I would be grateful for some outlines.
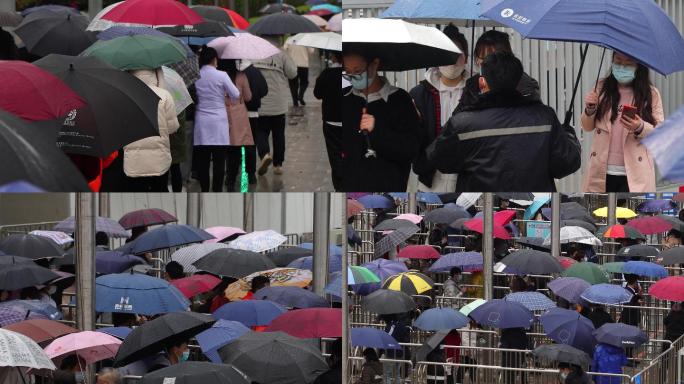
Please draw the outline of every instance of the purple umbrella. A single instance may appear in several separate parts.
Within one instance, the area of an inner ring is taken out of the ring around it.
[[[51,12],[56,12],[67,11],[72,13],[76,15],[80,15],[78,9],[66,6],[53,4],[47,4],[49,5],[44,5],[31,7],[23,10],[21,13],[22,16],[25,17],[35,12],[42,12],[46,11]]]
[[[441,256],[429,269],[430,272],[447,272],[454,267],[458,267],[463,271],[469,272],[480,271],[483,269],[483,257],[481,253],[477,252],[454,252],[456,253],[451,253]]]
[[[594,329],[593,322],[576,311],[560,308],[552,308],[545,313],[539,318],[546,334],[552,339],[558,343],[570,345],[591,354],[593,353],[593,349],[596,342],[593,335]]]
[[[637,347],[647,342],[649,339],[646,333],[637,327],[630,325],[619,323],[608,323],[595,330],[593,334],[598,342],[618,347]]]
[[[591,286],[591,284],[580,278],[574,277],[561,277],[553,280],[547,284],[548,288],[556,295],[566,300],[571,303],[579,303],[580,297],[585,290]]]
[[[523,305],[519,303],[500,299],[493,299],[479,306],[470,312],[469,316],[482,325],[501,329],[510,328],[530,328],[534,320],[534,316],[532,312]]]
[[[641,203],[637,206],[637,211],[643,213],[652,213],[671,210],[676,208],[676,203],[671,200],[648,200]]]
[[[117,251],[98,251],[95,258],[96,264],[96,272],[100,274],[104,274],[121,273],[135,265],[147,263],[143,258]]]
[[[356,200],[361,203],[367,209],[385,209],[394,208],[395,204],[392,200],[384,196],[380,195],[365,195]]]
[[[5,193],[25,193],[29,192],[33,193],[40,192],[45,192],[44,190],[26,181],[16,181],[5,184],[0,186],[0,192]]]
[[[374,273],[380,278],[381,282],[393,275],[408,271],[408,269],[404,263],[399,261],[392,261],[384,259],[378,259],[361,265]],[[360,284],[351,286],[355,293],[361,295],[367,295],[381,288],[381,283],[368,283],[366,284]]]
[[[39,313],[35,312],[28,312],[19,308],[11,307],[0,307],[0,327],[4,327],[8,325],[20,322],[25,320],[38,319],[48,319],[48,317]]]
[[[105,232],[109,237],[118,238],[129,238],[130,236],[126,230],[116,221],[112,219],[104,217],[96,217],[96,223],[95,228],[97,232]],[[53,230],[68,233],[75,233],[75,216],[70,216],[54,226]]]

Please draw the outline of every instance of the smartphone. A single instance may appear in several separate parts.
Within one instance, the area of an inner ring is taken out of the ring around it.
[[[622,108],[622,112],[623,116],[626,116],[632,119],[634,119],[638,111],[636,107],[631,105],[623,105]]]

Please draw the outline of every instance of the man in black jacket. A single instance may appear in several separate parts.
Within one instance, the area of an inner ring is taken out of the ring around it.
[[[316,80],[314,91],[314,96],[322,101],[323,134],[325,139],[327,152],[331,168],[333,186],[335,190],[342,191],[342,108],[340,84],[342,77],[341,54],[333,51],[330,55],[331,64],[328,68],[324,69]]]
[[[442,173],[459,173],[456,192],[474,191],[485,192],[522,191],[555,191],[555,178],[560,179],[578,170],[581,163],[581,148],[572,127],[562,127],[554,111],[539,101],[527,100],[516,90],[523,73],[522,63],[509,52],[498,52],[488,56],[482,67],[482,75],[478,81],[482,92],[475,104],[452,116],[442,133],[426,150],[428,160]]]

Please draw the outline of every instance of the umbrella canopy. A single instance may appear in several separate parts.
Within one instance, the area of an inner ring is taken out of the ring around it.
[[[562,278],[557,278],[551,281],[547,284],[548,288],[557,296],[561,297],[571,303],[579,303],[580,296],[584,291],[592,285],[581,278],[573,277],[560,277]]]
[[[667,270],[662,266],[651,262],[641,261],[628,261],[623,265],[622,272],[642,276],[646,276],[656,278],[663,278],[668,276]]]
[[[431,308],[421,314],[414,322],[414,326],[425,331],[436,331],[457,329],[466,326],[469,322],[468,317],[457,311],[451,308]]]
[[[333,32],[341,32],[342,30],[342,13],[339,13],[335,15],[329,20],[328,21],[328,27],[327,25],[328,30],[329,30]]]
[[[102,274],[121,273],[134,266],[140,264],[147,264],[144,258],[132,255],[127,255],[117,251],[98,251],[95,256],[96,268],[96,272]]]
[[[584,280],[593,285],[593,284],[608,283],[609,281],[609,277],[605,270],[604,270],[597,264],[589,262],[579,262],[571,266],[561,274],[565,277],[576,277]]]
[[[429,245],[410,245],[403,248],[398,253],[397,257],[401,258],[416,259],[440,259],[440,254],[436,249]]]
[[[159,30],[173,36],[186,38],[193,37],[210,37],[233,36],[233,34],[224,23],[209,20],[211,21],[205,21],[192,25],[178,25],[167,27],[160,27]]]
[[[308,12],[307,14],[301,15],[312,22],[322,29],[326,29],[327,25],[327,20],[322,17],[323,16],[333,15],[328,11],[323,11],[319,12]],[[338,38],[340,42],[340,51],[341,49],[341,37],[338,33]]]
[[[545,252],[550,252],[550,245],[548,246],[543,244],[545,240],[543,238],[535,237],[521,237],[516,240],[516,244],[524,246],[530,249],[539,250]]]
[[[264,6],[259,9],[259,13],[263,14],[286,13],[292,13],[296,12],[296,8],[292,5],[280,2],[276,2],[274,3],[270,3]]]
[[[684,155],[673,142],[667,138],[680,137],[682,133],[682,123],[684,120],[684,107],[681,107],[664,122],[659,125],[659,131],[654,131],[655,134],[647,136],[643,142],[646,147],[658,166],[659,172],[664,179],[676,182],[684,182]]]
[[[342,255],[342,249],[341,247],[337,245],[332,244],[327,248],[329,248],[329,252],[331,255],[340,256]],[[314,246],[312,242],[305,242],[299,244],[298,247],[301,247],[306,249],[313,250]]]
[[[255,326],[264,326],[270,324],[275,318],[288,311],[284,307],[272,301],[266,300],[243,300],[225,304],[217,309],[212,315],[214,318],[239,322],[248,327]]]
[[[431,223],[440,224],[449,224],[453,222],[458,219],[465,218],[471,218],[471,215],[464,209],[458,206],[451,206],[447,207],[443,207],[434,209],[426,213],[424,217],[424,221]]]
[[[469,316],[470,312],[488,301],[481,299],[477,299],[460,308],[459,312],[467,316]]]
[[[484,16],[513,28],[527,38],[591,43],[622,52],[633,57],[647,66],[664,75],[684,70],[684,41],[676,27],[662,8],[654,2],[645,2],[641,0],[624,0],[608,3],[589,0],[554,0],[546,2],[541,6],[522,0],[503,0],[481,13]]]
[[[262,252],[274,249],[286,242],[288,238],[273,230],[265,230],[261,231],[255,231],[241,236],[229,243],[229,248],[245,250],[255,252]]]
[[[463,223],[463,228],[467,230],[476,232],[481,234],[484,232],[483,225],[483,219],[480,217],[468,220]],[[495,238],[507,240],[511,238],[510,234],[508,232],[503,226],[502,224],[497,224],[495,219],[493,227],[493,234]]]
[[[650,286],[647,293],[659,299],[679,302],[684,301],[684,276],[672,276],[657,281],[657,282]]]
[[[248,292],[251,288],[251,282],[254,277],[259,276],[264,276],[269,278],[272,287],[288,287],[303,288],[308,286],[312,280],[312,272],[308,270],[303,270],[291,268],[275,268],[273,269],[254,273],[231,284],[227,287],[224,293],[226,298],[232,301],[242,299]]]
[[[331,11],[333,13],[337,13],[342,12],[342,8],[339,6],[327,3],[323,3],[325,4],[320,4],[312,6],[310,10],[316,10],[323,9]]]
[[[194,273],[199,270],[192,264],[211,252],[218,249],[227,248],[229,245],[222,243],[206,244],[202,244],[193,244],[179,249],[171,255],[171,260],[177,262],[182,265],[185,273]]]
[[[395,207],[394,201],[387,197],[383,195],[366,195],[359,198],[358,201],[360,203],[367,209],[389,209]]]
[[[101,18],[106,14],[113,9],[124,3],[124,1],[119,1],[105,7],[96,14],[92,19],[86,30],[91,31],[104,31],[110,28],[115,27],[126,27],[131,26],[138,27],[142,27],[151,29],[150,27],[144,24],[134,23],[126,23],[116,22]]]
[[[591,363],[591,359],[587,353],[583,351],[566,344],[545,344],[533,349],[532,354],[536,357],[542,359],[559,362],[576,365],[587,369]]]
[[[313,272],[313,256],[305,256],[297,259],[293,261],[286,266],[289,268],[294,268],[312,270]],[[341,257],[336,255],[331,254],[328,259],[328,270],[330,273],[340,271],[342,262]]]
[[[209,291],[216,287],[222,280],[210,274],[198,274],[179,279],[173,279],[170,283],[178,289],[185,297],[189,299],[195,296]]]
[[[408,312],[416,308],[415,302],[413,300],[409,295],[403,292],[385,289],[379,289],[374,292],[362,298],[361,303],[361,308],[365,311],[380,314],[395,314]]]
[[[37,343],[41,344],[49,342],[61,336],[67,335],[67,334],[79,332],[79,330],[56,321],[44,319],[31,319],[4,326],[4,329],[22,334],[30,338]]]
[[[447,202],[442,200],[440,196],[440,195],[430,192],[418,192],[416,195],[416,200],[423,203],[428,204],[432,204],[441,205],[447,203]],[[402,200],[407,200],[408,196]]]
[[[211,327],[215,321],[212,317],[208,315],[189,312],[174,312],[169,313],[147,322],[133,330],[121,345],[116,355],[114,363],[114,367],[120,367],[151,355],[179,342],[187,340],[201,332]]]
[[[363,284],[374,283],[379,283],[381,282],[380,278],[367,268],[360,266],[348,266],[348,284],[351,285]]]
[[[361,265],[373,273],[382,281],[393,275],[409,271],[405,263],[398,261],[392,261],[381,258]],[[369,283],[365,284],[355,285],[351,288],[358,294],[365,295],[381,288],[381,283]]]
[[[45,5],[35,6],[27,8],[21,11],[21,16],[26,17],[32,14],[37,13],[52,13],[56,12],[67,11],[71,13],[76,15],[80,15],[80,12],[75,8],[63,5],[53,4],[47,4]]]
[[[381,349],[401,349],[399,342],[393,337],[386,332],[380,329],[367,327],[359,327],[355,328],[351,328],[351,344],[355,347],[367,347]]]
[[[8,11],[0,11],[0,27],[17,27],[22,22],[23,18],[19,13]]]
[[[569,219],[565,220],[561,220],[561,227],[572,226],[584,228],[592,234],[596,232],[597,228],[595,225],[589,222],[583,220],[575,219]]]
[[[500,26],[500,24],[480,16],[483,9],[480,5],[481,1],[467,0],[433,0],[429,2],[424,1],[402,0],[397,0],[387,9],[382,13],[380,17],[385,18],[394,18],[408,20],[415,23],[440,24],[446,24],[453,23],[458,26],[470,27],[477,26]]]
[[[177,364],[148,373],[143,376],[140,382],[142,384],[216,384],[220,383],[241,384],[249,384],[250,382],[244,373],[230,365],[196,361],[185,361]]]
[[[0,290],[11,291],[43,284],[60,276],[49,269],[42,267],[34,263],[19,262],[15,264],[7,264],[0,266]],[[8,256],[0,256],[5,258]]]
[[[483,268],[483,255],[478,252],[456,252],[443,255],[429,268],[429,272],[449,272],[451,268],[458,267],[463,271],[468,272],[481,271]]]
[[[423,216],[418,215],[410,213],[405,213],[399,215],[394,218],[396,220],[406,220],[411,222],[417,225],[418,224],[423,220]]]
[[[498,299],[494,299],[486,302],[471,311],[468,315],[480,324],[486,326],[503,329],[506,328],[530,328],[534,320],[532,312],[520,303]]]
[[[654,256],[658,256],[660,253],[657,248],[649,245],[641,244],[638,244],[629,246],[620,248],[616,254],[618,256],[626,258],[635,257],[640,257],[644,258]]]
[[[0,251],[10,255],[14,255],[34,259],[34,260],[46,258],[62,257],[65,252],[57,243],[47,238],[40,236],[25,234],[14,234],[4,238],[0,243]]]
[[[182,3],[172,0],[126,0],[103,15],[102,19],[113,21],[119,23],[132,23],[153,26],[184,25],[192,25],[205,21],[202,17]]]
[[[665,232],[673,228],[673,224],[666,220],[661,217],[655,216],[646,216],[631,220],[627,223],[629,227],[631,227],[646,235],[651,234],[655,234]]]
[[[672,228],[677,230],[681,232],[684,232],[684,221],[681,220],[675,217],[667,215],[661,215],[655,216],[662,219],[672,224]]]
[[[54,360],[59,360],[68,355],[75,354],[82,358],[88,364],[92,364],[96,362],[114,357],[122,341],[117,338],[101,332],[87,331],[68,334],[57,338],[46,347],[45,351],[50,358]]]
[[[404,292],[410,295],[415,295],[424,293],[432,289],[435,283],[428,277],[418,272],[408,271],[410,272],[404,272],[390,277],[385,280],[382,287],[386,289]]]
[[[667,265],[684,264],[684,247],[674,247],[666,250],[661,253],[657,259],[658,262],[663,265]]]
[[[603,228],[599,233],[605,238],[612,238],[645,239],[645,237],[642,233],[628,225],[615,224],[609,227]]]
[[[246,232],[240,228],[234,227],[216,226],[214,227],[210,227],[205,229],[206,232],[214,236],[214,239],[207,240],[203,243],[215,243],[233,240],[241,235],[245,234]]]
[[[611,273],[622,273],[623,267],[625,263],[626,262],[610,262],[602,264],[603,269],[608,272]]]
[[[637,206],[637,211],[644,213],[655,213],[659,212],[672,210],[677,208],[677,204],[671,200],[666,200],[648,200],[641,203]]]
[[[59,11],[55,12],[36,12],[26,16],[14,32],[21,38],[29,52],[35,55],[44,56],[51,54],[58,54],[74,56],[79,54],[96,40],[94,34],[86,31],[89,21],[88,17],[68,11]]]
[[[219,275],[233,277],[239,279],[256,272],[272,269],[277,266],[266,256],[258,253],[240,249],[222,248],[210,252],[206,255],[193,263],[196,268],[210,272]]]
[[[623,287],[618,285],[602,283],[593,285],[586,290],[581,294],[581,298],[588,302],[596,304],[623,304],[629,302],[632,298],[633,294]]]
[[[4,256],[5,257],[0,257],[0,266],[13,265],[13,264],[26,263],[32,263],[33,259],[28,258],[24,257],[8,255],[2,252],[0,252],[0,256]]]
[[[105,217],[98,217],[96,219],[95,228],[96,232],[105,232],[109,237],[116,238],[126,238],[130,237],[127,231],[115,220]],[[71,216],[56,224],[53,228],[53,230],[60,231],[67,233],[75,233],[75,229],[76,225],[75,220],[75,216]]]
[[[399,71],[440,66],[455,63],[461,51],[447,36],[435,28],[408,23],[401,20],[392,20],[371,18],[343,19],[343,29],[349,33],[343,33],[343,44],[351,50],[366,53],[366,57],[376,57],[380,59],[380,70],[389,71]]]
[[[342,314],[341,309],[333,308],[309,308],[289,311],[274,319],[265,331],[270,332],[280,331],[299,338],[321,338],[326,337],[333,338],[342,337]]]
[[[607,323],[594,331],[594,335],[597,341],[597,342],[607,344],[618,347],[638,347],[648,341],[649,339],[646,333],[637,327],[621,323]]]
[[[214,363],[221,363],[220,357],[218,354],[218,349],[223,346],[235,340],[251,330],[240,322],[227,320],[219,319],[212,327],[196,335],[196,339],[198,342],[203,353]]]
[[[266,40],[257,36],[247,33],[240,33],[234,36],[222,37],[213,40],[207,45],[216,49],[221,59],[261,60],[265,59],[279,53],[279,49]]]
[[[189,7],[207,20],[212,20],[224,23],[239,29],[245,29],[249,26],[249,22],[236,12],[232,10],[225,8],[215,6],[201,5],[194,5]]]
[[[34,230],[28,233],[32,235],[42,236],[48,238],[52,240],[57,244],[62,246],[74,242],[73,238],[67,234],[61,231]]]
[[[540,322],[544,328],[544,332],[555,342],[572,346],[588,353],[593,353],[593,349],[595,345],[595,340],[592,334],[594,330],[593,323],[587,318],[583,316],[577,311],[560,308],[553,308],[544,313],[540,318]]]
[[[135,254],[139,254],[152,251],[174,247],[182,245],[201,242],[213,238],[210,234],[201,229],[187,225],[169,224],[144,233],[134,241],[119,249],[123,251],[130,247],[129,252]]]
[[[177,311],[186,311],[190,304],[178,289],[165,280],[137,273],[123,273],[106,275],[96,278],[96,312],[113,312],[152,315]]]
[[[254,293],[253,298],[257,300],[269,300],[286,307],[294,308],[329,307],[329,303],[320,296],[308,290],[296,287],[280,286],[272,286],[263,288]]]
[[[527,207],[524,214],[523,219],[526,220],[532,220],[536,215],[538,211],[550,201],[550,197],[545,197],[533,200],[532,204]]]
[[[186,51],[180,43],[167,38],[149,35],[128,35],[108,40],[99,40],[88,48],[81,54],[84,56],[94,56],[107,63],[121,70],[150,69],[155,69],[165,65],[181,62],[187,58]]]
[[[271,383],[294,384],[313,382],[317,376],[329,369],[323,357],[320,350],[307,340],[298,339],[282,332],[249,332],[229,344],[219,349],[219,353],[224,363],[233,365],[248,375],[250,380],[262,383]]]
[[[522,274],[544,274],[559,273],[563,271],[559,261],[548,253],[540,251],[527,249],[515,251],[502,259],[500,263],[506,266],[500,270],[507,273]]]
[[[95,331],[104,333],[122,340],[126,338],[132,331],[132,328],[128,327],[122,327],[124,326],[120,327],[109,327],[99,328]]]
[[[39,319],[60,320],[64,317],[61,311],[49,303],[38,300],[11,300],[0,303],[0,308],[4,310],[8,310],[21,313],[24,319]],[[33,317],[33,313],[38,316]]]
[[[347,199],[346,208],[347,206],[347,219],[351,218],[363,211],[365,208],[363,204],[355,200],[351,199]]]
[[[0,348],[3,352],[0,356],[0,367],[25,367],[29,368],[55,370],[56,368],[54,364],[39,345],[28,337],[22,334],[5,329],[0,329]]]
[[[559,261],[560,264],[564,271],[565,270],[578,261],[574,259],[569,257],[563,256],[559,256],[555,258]]]
[[[561,204],[561,220],[579,220],[587,222],[595,225],[595,221],[589,213],[586,207],[583,206],[576,202],[566,202]],[[552,219],[552,212],[551,208],[542,208],[542,212],[543,216],[550,220]]]
[[[313,255],[313,250],[294,246],[296,247],[285,247],[268,253],[265,255],[274,262],[276,266],[281,267],[285,267],[296,260],[305,257]]]
[[[595,246],[601,246],[602,242],[592,233],[585,228],[580,226],[565,226],[561,227],[560,234],[560,241],[562,244],[571,243],[578,243],[590,245]],[[543,245],[551,245],[551,236],[549,235],[544,239]]]
[[[625,219],[630,219],[636,217],[638,213],[636,213],[630,209],[622,207],[616,207],[616,218]],[[607,207],[603,207],[595,210],[593,214],[598,217],[607,217],[608,209]]]
[[[416,226],[416,224],[408,220],[393,218],[395,219],[391,219],[385,220],[380,223],[373,228],[374,231],[388,231],[395,230],[399,228],[411,228]]]
[[[14,324],[31,319],[48,319],[48,317],[42,314],[36,312],[28,311],[24,309],[13,306],[0,305],[0,327],[3,327]]]
[[[508,294],[503,299],[507,301],[517,302],[523,304],[527,308],[532,311],[545,310],[556,307],[556,303],[552,301],[545,295],[539,292],[516,292]]]
[[[381,256],[389,252],[418,232],[419,228],[416,226],[411,227],[402,227],[397,229],[385,236],[375,243],[374,248],[374,254],[376,258]]]
[[[147,208],[129,212],[124,215],[119,219],[119,223],[123,228],[128,229],[136,227],[146,227],[150,226],[170,223],[179,221],[176,217],[169,213],[159,208]]]
[[[306,18],[299,15],[288,13],[275,13],[259,18],[259,20],[247,28],[247,31],[256,35],[284,35],[288,34],[293,35],[298,33],[315,32],[321,32],[320,28],[315,24]]]

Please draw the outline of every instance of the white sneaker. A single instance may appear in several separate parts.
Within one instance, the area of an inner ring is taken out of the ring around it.
[[[261,160],[261,162],[258,169],[258,174],[261,176],[265,174],[268,170],[269,165],[272,163],[272,158],[270,154],[266,154]]]
[[[274,166],[274,174],[278,175],[282,175],[283,174],[282,167],[280,166]]]

